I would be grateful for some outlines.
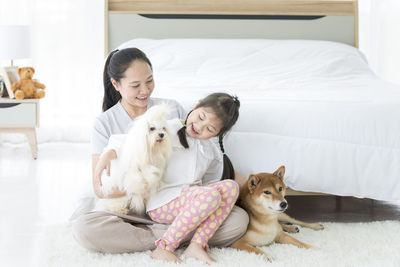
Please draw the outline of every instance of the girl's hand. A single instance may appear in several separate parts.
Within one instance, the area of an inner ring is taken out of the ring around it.
[[[236,170],[234,170],[235,174],[235,180],[238,184],[241,189],[243,185],[247,184],[247,180],[242,177]]]

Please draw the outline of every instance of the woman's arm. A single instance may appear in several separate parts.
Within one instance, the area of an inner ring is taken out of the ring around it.
[[[235,171],[235,180],[238,184],[240,188],[247,183],[246,182],[246,181],[235,169],[234,173]]]
[[[102,173],[106,168],[107,174],[108,175],[110,175],[110,161],[117,158],[117,154],[116,154],[115,150],[111,149],[101,156],[101,158],[99,154],[93,154],[92,157],[92,176],[93,188],[95,193],[98,198],[116,198],[121,197],[125,195],[125,192],[115,189],[112,193],[108,195],[104,195],[101,189],[102,184],[101,183],[101,177]]]

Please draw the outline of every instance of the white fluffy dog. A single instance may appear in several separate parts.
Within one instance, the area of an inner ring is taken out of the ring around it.
[[[115,187],[126,192],[126,196],[119,198],[111,198],[99,199],[96,205],[96,210],[102,210],[125,214],[131,211],[137,214],[143,214],[145,211],[145,204],[150,195],[156,192],[161,181],[167,165],[168,160],[172,151],[172,147],[165,116],[169,111],[168,106],[164,105],[159,105],[151,108],[144,114],[136,119],[134,124],[127,134],[126,138],[118,152],[117,159],[111,162],[110,177],[103,173],[102,178],[102,190],[107,196]]]

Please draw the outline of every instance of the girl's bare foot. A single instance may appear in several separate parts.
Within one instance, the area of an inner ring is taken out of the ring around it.
[[[191,242],[189,246],[186,249],[183,254],[185,257],[192,258],[199,260],[208,264],[215,262],[215,260],[208,255],[208,254],[203,247],[199,244],[195,242]]]
[[[151,257],[151,258],[166,261],[179,263],[183,262],[172,252],[158,247],[152,252]]]

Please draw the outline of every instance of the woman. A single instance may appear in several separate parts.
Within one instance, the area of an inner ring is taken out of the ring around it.
[[[179,118],[185,121],[186,115],[182,108],[176,101],[150,98],[154,88],[154,82],[151,63],[143,52],[135,48],[129,48],[112,52],[107,59],[104,71],[104,88],[103,113],[96,119],[92,139],[92,160],[93,186],[96,197],[105,198],[100,189],[101,183],[98,174],[106,167],[109,174],[109,165],[103,161],[99,162],[100,154],[106,146],[111,135],[116,134],[126,133],[130,123],[138,116],[144,113],[150,106],[165,102],[171,106],[171,112],[168,118]],[[73,223],[73,234],[78,243],[87,248],[92,250],[109,253],[119,253],[141,251],[155,248],[155,241],[163,236],[169,225],[154,223],[148,218],[112,214],[105,212],[92,211],[81,214]],[[235,206],[224,222],[208,242],[209,246],[229,246],[246,232],[248,221],[248,214],[242,209]],[[107,197],[121,197],[125,193],[117,190]],[[192,237],[188,235],[182,243],[187,242]],[[147,227],[140,223],[148,223]]]

